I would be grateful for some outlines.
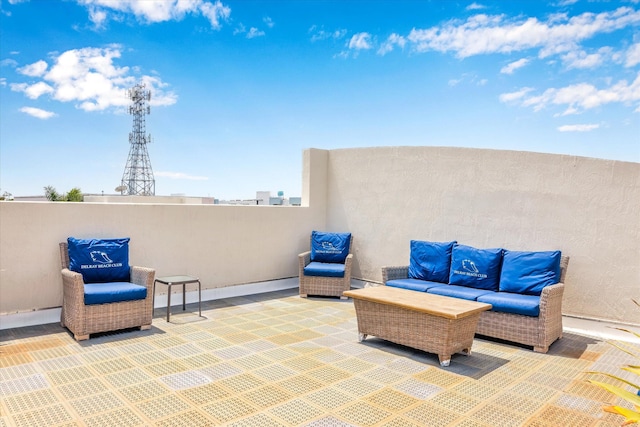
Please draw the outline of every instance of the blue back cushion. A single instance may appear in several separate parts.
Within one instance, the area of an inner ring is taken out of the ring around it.
[[[470,246],[455,244],[452,251],[451,266],[449,278],[449,284],[464,286],[494,291],[498,291],[500,276],[500,270],[502,259],[502,249],[478,249]]]
[[[350,247],[351,233],[330,233],[326,232],[312,231],[311,242],[311,262],[334,263],[344,263],[346,258],[349,254]]]
[[[85,283],[126,282],[130,282],[129,249],[129,238],[111,239],[77,239],[70,236],[67,240],[69,258],[70,262],[69,269],[82,274]]]
[[[529,295],[540,295],[544,287],[560,282],[560,263],[561,251],[525,252],[504,250],[503,259],[503,263],[499,287],[501,292],[508,292]]]
[[[411,240],[410,245],[410,255],[409,278],[444,283],[448,283],[452,251],[453,245],[457,242],[432,242]]]

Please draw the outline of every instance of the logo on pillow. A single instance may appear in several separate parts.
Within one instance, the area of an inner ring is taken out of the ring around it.
[[[330,233],[326,232],[312,231],[311,242],[311,261],[315,262],[336,263],[344,263],[350,251],[351,233]]]
[[[91,251],[90,254],[92,260],[98,263],[113,263],[113,261],[111,260],[106,252],[98,251]],[[121,267],[121,263],[119,263],[120,265]]]
[[[69,265],[70,270],[83,274],[84,283],[124,282],[128,282],[130,278],[129,253],[129,238],[113,239],[77,239],[70,236],[67,240],[70,265]]]
[[[480,274],[478,269],[476,265],[473,261],[468,259],[463,259],[465,260],[462,260],[461,266],[464,271],[455,271],[456,274],[463,274],[475,277],[480,277],[485,278],[488,276],[485,274]]]
[[[502,249],[479,249],[469,246],[457,244],[453,247],[452,254],[451,269],[449,277],[449,284],[472,287],[479,289],[483,289],[497,291],[498,287],[502,257]]]
[[[334,254],[337,253],[341,253],[340,249],[336,248],[332,242],[321,242],[321,249],[317,249],[315,253],[330,253]]]

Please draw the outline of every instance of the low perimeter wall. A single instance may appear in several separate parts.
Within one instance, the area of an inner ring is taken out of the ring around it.
[[[69,237],[131,237],[130,263],[155,268],[158,275],[186,274],[200,276],[205,290],[297,276],[297,254],[308,249],[310,230],[351,231],[354,236],[354,277],[367,281],[380,282],[382,265],[407,265],[410,239],[457,242],[478,247],[501,247],[514,250],[561,250],[570,257],[563,311],[567,315],[640,325],[640,310],[630,300],[640,300],[640,164],[566,156],[504,151],[433,147],[386,147],[338,150],[307,149],[303,154],[303,207],[38,202],[0,202],[0,330],[3,316],[61,306],[62,297],[58,243]]]
[[[327,226],[331,229],[352,231],[355,244],[354,275],[380,282],[382,265],[408,265],[410,240],[453,241],[481,248],[501,247],[512,250],[560,250],[570,257],[563,304],[563,314],[640,325],[640,310],[630,299],[640,302],[640,164],[570,156],[508,151],[436,147],[382,147],[376,148],[333,150],[329,152],[327,187]]]

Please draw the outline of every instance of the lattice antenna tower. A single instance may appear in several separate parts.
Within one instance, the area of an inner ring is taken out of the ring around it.
[[[138,84],[127,91],[127,96],[131,99],[132,103],[129,107],[128,111],[133,117],[133,128],[129,135],[130,150],[120,186],[116,190],[120,190],[122,194],[151,196],[155,195],[155,181],[147,149],[147,144],[151,142],[151,135],[146,134],[145,116],[150,113],[150,107],[148,104],[151,98],[151,92],[145,89],[145,84]]]

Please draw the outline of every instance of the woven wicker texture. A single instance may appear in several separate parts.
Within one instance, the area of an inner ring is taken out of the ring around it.
[[[299,267],[299,292],[300,296],[305,297],[308,295],[329,296],[335,296],[342,297],[344,291],[350,290],[351,284],[351,274],[353,259],[353,255],[351,252],[353,249],[353,235],[350,241],[350,252],[345,261],[345,273],[343,277],[305,276],[304,269],[311,261],[311,250],[298,255]]]
[[[553,342],[562,337],[562,301],[564,290],[564,282],[569,261],[569,256],[561,256],[561,274],[559,283],[544,288],[540,300],[540,315],[536,317],[490,311],[486,311],[481,314],[476,330],[476,334],[500,339],[530,346],[537,352],[546,353]],[[408,266],[389,266],[382,268],[383,284],[390,280],[408,278]]]
[[[78,341],[88,339],[91,334],[102,332],[118,330],[133,327],[139,327],[147,330],[151,325],[153,309],[153,300],[155,269],[135,266],[131,266],[131,282],[148,288],[145,300],[125,301],[116,303],[84,305],[84,282],[81,274],[69,270],[68,244],[64,242],[59,244],[61,261],[61,271],[63,286],[63,301],[61,317],[61,324],[73,332],[74,336]]]
[[[204,319],[179,313],[167,324],[164,309],[156,310],[151,331],[129,330],[96,334],[87,342],[78,343],[59,323],[0,331],[0,426],[266,426],[486,426],[536,426],[591,427],[620,426],[621,417],[601,412],[600,406],[620,402],[584,380],[596,377],[585,373],[595,369],[620,375],[618,367],[633,360],[605,342],[567,332],[543,355],[524,347],[485,339],[474,339],[472,356],[453,355],[449,368],[440,368],[437,355],[372,337],[359,344],[357,321],[353,301],[322,298],[299,298],[296,289],[274,293],[203,302]],[[193,320],[177,323],[180,318]]]

